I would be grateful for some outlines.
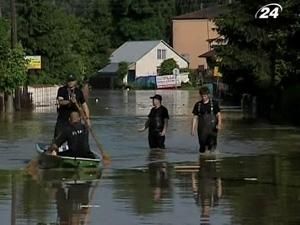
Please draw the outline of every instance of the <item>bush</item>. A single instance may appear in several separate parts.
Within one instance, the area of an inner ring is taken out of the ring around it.
[[[160,75],[169,75],[173,74],[173,69],[175,68],[179,68],[179,67],[176,62],[173,58],[169,58],[171,59],[167,59],[162,62],[160,68]]]

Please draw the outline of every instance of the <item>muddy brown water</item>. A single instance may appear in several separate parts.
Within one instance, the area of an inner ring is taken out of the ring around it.
[[[239,112],[224,112],[224,127],[219,136],[218,155],[203,155],[199,157],[197,139],[190,136],[191,114],[192,108],[198,97],[195,91],[158,91],[163,97],[163,103],[169,110],[171,118],[166,140],[167,149],[163,151],[149,151],[147,143],[147,133],[136,132],[144,122],[151,106],[150,97],[155,91],[93,91],[89,101],[92,114],[93,129],[112,159],[112,164],[101,172],[93,171],[37,171],[32,175],[27,174],[24,169],[29,161],[36,156],[34,144],[38,142],[50,142],[56,117],[55,108],[43,108],[31,113],[17,113],[13,115],[1,115],[0,124],[0,212],[1,224],[40,224],[93,224],[117,225],[152,224],[169,224],[188,225],[192,224],[241,225],[273,224],[283,225],[300,224],[299,210],[300,206],[300,131],[297,127],[272,125],[261,121],[245,121]],[[94,150],[96,146],[91,138],[91,146]]]

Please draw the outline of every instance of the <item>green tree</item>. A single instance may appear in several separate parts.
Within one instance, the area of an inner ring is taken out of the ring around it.
[[[162,62],[160,68],[160,75],[168,75],[173,74],[173,69],[175,68],[179,68],[179,67],[176,62],[173,58],[169,58],[171,59],[167,59]]]
[[[7,94],[12,94],[15,88],[19,87],[19,86],[23,85],[26,79],[27,70],[26,65],[25,55],[22,47],[20,45],[13,49],[8,49],[6,56],[6,60],[1,60],[0,63],[0,91],[1,91]]]
[[[64,81],[66,76],[71,73],[79,76],[83,73],[86,65],[86,63],[79,50],[78,43],[86,43],[78,36],[83,32],[79,21],[75,16],[66,14],[62,9],[55,7],[55,4],[47,1],[40,0],[36,1],[30,0],[22,0],[18,11],[19,17],[19,37],[28,55],[42,55],[42,70],[47,73],[49,77],[56,82]]]
[[[119,62],[119,67],[117,73],[117,86],[119,86],[119,87],[123,86],[123,81],[125,77],[128,73],[128,63],[126,62],[121,62],[120,64]]]
[[[163,39],[167,41],[170,40],[171,19],[175,14],[175,0],[159,0],[155,1],[145,0],[125,0],[127,1],[112,0],[112,11],[114,19],[113,23],[115,28],[114,33],[114,41],[113,46],[118,46],[125,41],[132,40],[151,40]]]
[[[15,89],[20,86],[25,82],[27,69],[26,68],[26,61],[24,57],[25,56],[23,48],[19,44],[15,49],[10,49],[10,43],[9,26],[7,21],[1,18],[0,19],[0,91],[2,97],[7,96],[8,98],[6,103],[2,102],[6,105],[5,107],[7,112],[13,111],[12,100],[12,94]]]
[[[224,81],[230,84],[231,88],[236,91],[237,96],[244,92],[252,93],[258,97],[258,113],[268,117],[273,117],[274,113],[280,112],[284,107],[280,105],[284,90],[289,88],[293,84],[300,84],[300,48],[298,40],[300,35],[300,25],[299,16],[300,2],[295,0],[289,1],[281,0],[276,3],[282,4],[283,10],[276,19],[271,18],[267,19],[255,19],[254,15],[259,8],[269,3],[268,1],[252,0],[246,0],[237,2],[230,6],[227,13],[216,21],[218,28],[218,32],[225,37],[227,41],[227,45],[219,46],[215,48],[217,54],[222,60],[220,64],[223,74]]]
[[[251,0],[244,0],[246,1],[237,2],[230,6],[227,14],[216,20],[218,27],[218,32],[225,37],[228,41],[227,45],[216,47],[217,54],[222,58],[221,66],[225,76],[224,79],[237,87],[240,91],[255,92],[280,86],[285,78],[291,76],[296,73],[296,68],[299,68],[299,47],[293,46],[296,41],[292,41],[299,30],[299,18],[297,17],[300,3],[297,1],[291,1],[287,2],[282,0],[278,2],[283,6],[284,10],[277,19],[260,20],[254,18],[256,11],[263,5],[267,4],[267,1]]]
[[[89,69],[87,72],[90,74],[95,72],[108,63],[108,59],[110,52],[109,50],[111,46],[111,34],[113,29],[112,22],[112,18],[110,4],[109,0],[90,0],[86,11],[83,15],[82,23],[85,28],[85,33],[80,36],[85,36],[85,39],[88,41],[89,47],[86,52],[86,56],[89,64]]]

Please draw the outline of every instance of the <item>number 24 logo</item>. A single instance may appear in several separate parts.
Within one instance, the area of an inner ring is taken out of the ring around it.
[[[271,17],[272,18],[276,19],[279,15],[280,12],[282,12],[282,6],[280,4],[276,3],[271,3],[264,6],[263,6],[256,12],[255,17],[255,18],[262,19],[267,19]]]

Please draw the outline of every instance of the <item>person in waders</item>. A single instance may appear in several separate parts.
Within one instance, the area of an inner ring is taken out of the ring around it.
[[[153,103],[153,107],[150,112],[148,116],[148,119],[145,124],[144,128],[138,130],[141,132],[145,131],[148,127],[149,131],[148,139],[149,143],[149,147],[152,149],[156,148],[163,149],[165,148],[165,137],[167,130],[169,116],[167,108],[165,107],[161,104],[162,100],[162,96],[157,94],[152,97],[149,97],[152,99]]]
[[[199,152],[202,153],[215,150],[217,145],[217,136],[218,132],[221,128],[221,124],[222,124],[220,108],[218,102],[212,100],[209,96],[209,89],[206,87],[202,87],[199,91],[200,96],[201,100],[194,105],[193,112],[192,130],[191,133],[193,137],[196,133],[196,128],[197,130],[200,147]]]

